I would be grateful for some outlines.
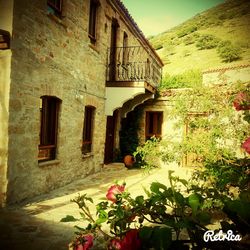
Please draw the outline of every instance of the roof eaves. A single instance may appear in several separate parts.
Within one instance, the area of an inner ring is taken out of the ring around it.
[[[128,10],[122,2],[121,0],[111,0],[113,4],[115,4],[125,16],[131,23],[134,28],[136,32],[139,36],[142,41],[143,39],[143,41],[153,53],[155,55],[162,67],[164,66],[164,64],[159,56],[156,52],[155,50],[146,38],[145,36],[133,18],[130,14]]]

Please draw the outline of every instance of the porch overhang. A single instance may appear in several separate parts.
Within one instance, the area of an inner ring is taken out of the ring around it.
[[[116,82],[108,83],[107,81],[106,88],[106,97],[105,114],[108,116],[112,116],[114,111],[115,110],[119,108],[123,108],[122,116],[125,117],[128,112],[132,110],[138,105],[149,99],[154,98],[155,88],[146,82]]]

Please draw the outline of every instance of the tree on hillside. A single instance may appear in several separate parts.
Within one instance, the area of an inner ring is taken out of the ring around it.
[[[241,48],[232,44],[231,41],[227,40],[225,41],[220,42],[217,48],[217,51],[220,57],[223,61],[224,62],[230,62],[238,60],[241,58],[241,54],[242,52]]]
[[[203,34],[205,35],[201,35],[198,40],[196,44],[196,48],[197,46],[200,50],[207,49],[211,49],[216,47],[219,41],[219,39],[213,35],[209,34]]]

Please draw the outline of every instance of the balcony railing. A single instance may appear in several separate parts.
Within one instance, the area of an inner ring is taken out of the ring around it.
[[[140,46],[133,46],[129,47],[123,47],[109,48],[107,55],[107,81],[111,82],[138,81],[145,81],[155,87],[160,83],[161,79],[161,68],[157,62],[150,54],[146,49]]]

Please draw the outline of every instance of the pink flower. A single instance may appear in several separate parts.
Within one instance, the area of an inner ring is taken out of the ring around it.
[[[250,136],[242,145],[242,147],[246,152],[250,154]]]
[[[113,250],[118,250],[122,249],[122,244],[121,246],[122,242],[121,244],[122,241],[118,239],[112,239],[109,244],[108,249]]]
[[[83,238],[79,239],[81,240],[81,243],[74,247],[74,250],[90,250],[92,248],[93,244],[93,238],[95,238],[91,235],[84,235]]]
[[[239,92],[236,96],[233,102],[233,104],[235,108],[237,111],[244,110],[249,110],[250,108],[250,98],[248,94],[244,92]]]
[[[128,231],[124,237],[123,239],[119,240],[120,239],[115,239],[111,240],[109,247],[109,249],[116,250],[137,250],[141,249],[141,241],[139,237],[139,233],[137,229],[133,229],[129,231]]]
[[[115,185],[111,186],[108,190],[107,195],[106,193],[106,198],[114,203],[118,200],[117,199],[116,195],[123,193],[125,188],[125,185]]]

